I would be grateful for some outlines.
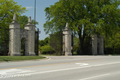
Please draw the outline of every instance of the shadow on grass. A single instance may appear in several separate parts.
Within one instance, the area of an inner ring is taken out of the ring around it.
[[[11,60],[3,59],[3,61],[9,62]]]

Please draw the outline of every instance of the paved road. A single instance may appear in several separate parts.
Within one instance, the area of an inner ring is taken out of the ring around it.
[[[0,63],[0,80],[120,80],[120,56],[73,56],[67,57],[63,56],[59,57],[55,56],[47,56],[51,59],[41,60],[28,61],[12,62],[5,62]]]

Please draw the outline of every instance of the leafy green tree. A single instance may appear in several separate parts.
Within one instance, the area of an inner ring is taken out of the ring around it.
[[[49,45],[50,38],[48,37],[47,37],[43,40],[39,40],[39,43],[40,47],[47,45]]]
[[[75,52],[75,55],[80,48],[80,47],[79,43],[80,45],[79,38],[75,36],[73,38],[74,43],[73,41],[73,55]]]
[[[25,26],[28,22],[28,17],[25,15],[21,16],[19,16],[17,20],[17,22],[21,24],[21,28],[24,29]],[[32,24],[34,24],[34,20],[32,20]],[[37,24],[39,23],[35,21],[36,26]]]
[[[47,37],[44,39],[45,45],[48,45],[50,41],[50,39],[51,38]]]
[[[85,52],[83,50],[86,36],[89,36],[94,33],[97,34],[101,34],[105,36],[106,37],[113,35],[119,26],[119,23],[118,23],[120,20],[119,18],[120,14],[120,9],[118,7],[120,3],[120,0],[59,0],[59,1],[49,7],[48,6],[45,10],[46,14],[46,23],[44,25],[44,31],[45,29],[46,33],[53,32],[51,33],[57,32],[64,29],[66,21],[67,23],[68,21],[71,30],[77,33],[79,37],[81,52]]]
[[[25,26],[28,22],[28,17],[24,15],[23,16],[19,16],[17,20],[18,23],[21,24],[21,28],[24,29]]]
[[[116,43],[120,43],[120,32],[117,32],[116,34],[111,37],[106,38],[108,39],[105,38],[105,42],[106,40],[105,44],[105,48],[109,47],[114,48],[114,47]]]
[[[0,51],[1,50],[3,51],[0,53],[4,53],[4,55],[7,55],[8,52],[7,52],[9,45],[8,47],[9,41],[9,25],[12,21],[14,12],[16,15],[17,13],[17,17],[18,16],[26,11],[27,11],[25,7],[21,7],[21,5],[17,5],[17,2],[14,2],[14,0],[0,0],[0,28],[1,26],[0,31],[0,49],[1,47]]]
[[[0,0],[0,28],[1,26],[0,33],[0,44],[3,44],[4,41],[7,41],[6,45],[7,43],[8,45],[9,31],[9,25],[12,21],[13,17],[13,14],[16,13],[17,15],[17,16],[25,12],[26,11],[27,11],[25,7],[21,7],[21,5],[17,5],[17,2],[14,2],[14,0]]]
[[[44,46],[45,44],[44,40],[39,40],[39,43],[40,47]]]
[[[47,52],[49,52],[51,48],[50,49],[49,43],[50,45],[50,39],[51,38],[47,37],[43,40],[39,40],[39,51],[42,51],[42,53]],[[48,48],[48,46],[49,46],[49,47]],[[48,51],[45,51],[46,50]],[[51,51],[52,51],[52,50],[51,49]]]
[[[17,2],[14,2],[14,0],[0,0],[0,22],[5,20],[9,22],[7,23],[11,22],[11,18],[12,18],[14,13],[16,13],[17,15],[21,15],[20,14],[25,12],[26,10],[26,9],[24,6],[22,9],[21,5],[17,5]]]

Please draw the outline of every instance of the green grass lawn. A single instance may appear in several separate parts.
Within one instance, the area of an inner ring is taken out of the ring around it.
[[[39,56],[63,56],[65,55],[61,55],[53,54],[39,54]]]
[[[0,62],[7,61],[17,61],[28,60],[32,60],[41,59],[45,59],[45,57],[39,56],[0,56]]]

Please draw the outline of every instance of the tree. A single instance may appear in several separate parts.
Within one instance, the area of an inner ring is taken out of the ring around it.
[[[105,38],[106,41],[105,42],[105,54],[120,54],[120,32],[117,32],[114,36],[110,37],[109,36],[106,40]]]
[[[28,17],[24,15],[23,16],[19,16],[17,20],[18,23],[20,24],[22,25],[20,25],[23,30],[25,26],[28,22]]]
[[[16,13],[17,15],[21,15],[20,14],[25,12],[26,11],[27,11],[25,7],[22,8],[21,5],[17,5],[17,2],[14,2],[14,0],[0,0],[0,22],[2,23],[6,22],[4,23],[9,24],[12,20],[13,14]]]
[[[50,38],[49,37],[46,37],[44,40],[39,40],[39,51],[44,50],[43,52],[45,52],[46,49],[48,49],[48,48],[51,49],[51,48],[49,48],[51,46],[49,44],[50,43]],[[45,49],[45,48],[47,48]],[[48,50],[48,51],[50,51]],[[48,47],[49,46],[49,47]],[[47,52],[47,51],[46,52]]]
[[[21,5],[17,5],[17,2],[14,2],[14,0],[0,0],[0,28],[1,26],[0,31],[0,48],[4,49],[2,51],[3,54],[4,52],[4,55],[7,55],[8,51],[7,53],[9,41],[9,24],[12,22],[13,16],[14,13],[18,15],[16,16],[18,16],[26,11],[27,11],[25,7],[21,7]]]
[[[25,15],[21,16],[18,16],[18,19],[17,21],[20,25],[21,23],[21,27],[23,30],[25,26],[28,22],[28,17]],[[34,24],[34,20],[32,20],[32,24]],[[35,21],[36,26],[37,24],[39,23]]]
[[[73,54],[76,53],[77,53],[77,52],[80,48],[80,47],[79,43],[80,45],[79,38],[75,36],[73,38]]]
[[[47,37],[43,40],[39,40],[39,43],[40,47],[47,45],[49,45],[50,38],[48,37]]]
[[[25,7],[21,7],[21,5],[17,5],[17,2],[14,2],[14,0],[0,0],[0,28],[1,26],[0,33],[0,38],[1,36],[0,40],[0,44],[4,44],[2,43],[6,40],[3,39],[8,39],[9,37],[8,38],[9,34],[9,30],[8,32],[9,28],[9,24],[12,22],[13,16],[13,14],[16,13],[17,15],[17,16],[25,12],[26,10],[26,8]]]
[[[79,37],[80,45],[81,49],[81,53],[83,53],[84,43],[86,36],[89,36],[94,33],[95,34],[101,34],[105,36],[106,37],[113,35],[113,34],[117,29],[119,27],[119,23],[118,23],[120,19],[119,20],[120,9],[118,7],[120,3],[120,0],[59,0],[59,1],[49,7],[48,6],[45,10],[46,14],[46,23],[44,25],[44,31],[45,29],[46,33],[53,32],[51,33],[57,32],[64,29],[64,26],[66,22],[68,22],[71,30],[77,33]]]

